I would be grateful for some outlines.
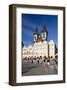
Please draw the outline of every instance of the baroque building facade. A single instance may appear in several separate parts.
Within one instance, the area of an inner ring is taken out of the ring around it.
[[[41,57],[45,58],[43,57],[48,58],[55,58],[56,50],[56,46],[53,40],[48,41],[48,33],[45,25],[44,25],[41,32],[41,37],[38,32],[38,28],[36,26],[35,29],[33,36],[34,34],[34,41],[33,45],[30,45],[26,47],[27,46],[23,45],[22,50],[22,57],[25,58],[27,58],[34,57],[32,58],[37,57],[35,58],[40,57]]]

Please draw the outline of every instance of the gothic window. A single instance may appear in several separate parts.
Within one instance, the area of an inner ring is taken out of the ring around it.
[[[45,33],[43,33],[43,39],[45,37]]]
[[[36,35],[35,38],[36,40]]]
[[[35,36],[34,39],[37,40],[37,36]]]

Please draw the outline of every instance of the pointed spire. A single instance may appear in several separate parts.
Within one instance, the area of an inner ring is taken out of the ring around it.
[[[45,24],[44,23],[42,30],[42,32],[47,32],[47,29]]]
[[[38,27],[36,25],[35,27],[34,31],[35,29],[34,34],[36,34],[38,35]]]

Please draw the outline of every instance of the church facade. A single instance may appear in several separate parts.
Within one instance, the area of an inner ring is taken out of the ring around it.
[[[40,57],[41,57],[45,58],[43,57],[48,58],[55,58],[56,50],[56,46],[53,40],[48,41],[48,33],[45,25],[44,25],[41,32],[41,35],[39,35],[37,26],[36,28],[35,26],[35,30],[33,36],[34,34],[34,41],[33,45],[30,45],[26,47],[25,44],[22,48],[22,54],[23,58],[27,58],[34,57],[32,58],[37,57],[35,58]]]

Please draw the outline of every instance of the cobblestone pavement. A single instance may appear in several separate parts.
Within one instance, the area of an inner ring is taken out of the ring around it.
[[[55,64],[50,64],[49,62],[49,64],[44,62],[42,63],[38,63],[40,64],[36,63],[24,62],[23,61],[22,68],[22,76],[26,76],[39,75],[51,75],[59,73],[58,72],[57,68],[58,70],[58,65],[54,63]]]

